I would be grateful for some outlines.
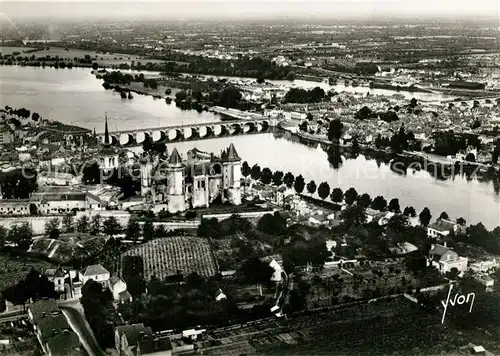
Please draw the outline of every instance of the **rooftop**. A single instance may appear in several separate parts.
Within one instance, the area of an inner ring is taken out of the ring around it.
[[[227,161],[231,162],[240,161],[241,159],[237,153],[233,143],[231,143],[229,147],[225,150],[223,150],[221,154],[221,158],[223,161]]]
[[[81,273],[82,273],[83,276],[89,276],[105,274],[109,273],[102,265],[98,264],[96,265],[91,265],[83,269]]]
[[[440,244],[436,245],[429,251],[429,255],[437,256],[441,256],[445,254],[447,252],[452,250],[442,245],[438,245]]]
[[[32,316],[33,314],[33,319],[35,323],[40,319],[41,319],[44,313],[49,314],[52,312],[57,311],[57,312],[60,310],[55,300],[51,299],[45,299],[43,300],[39,300],[29,306],[29,311],[30,309]]]
[[[69,356],[78,355],[82,355],[86,354],[79,350],[80,343],[78,336],[74,333],[67,330],[57,334],[53,337],[47,341],[48,347],[50,354],[55,355],[64,355]]]
[[[49,277],[64,277],[65,275],[65,273],[63,269],[62,269],[59,265],[57,269],[47,269],[44,274]]]
[[[177,165],[182,164],[182,160],[178,151],[177,148],[174,148],[168,160],[168,163],[173,165]]]
[[[429,225],[429,228],[440,231],[445,232],[449,231],[454,229],[456,225],[455,223],[444,219],[438,219],[437,221]]]
[[[136,324],[119,326],[116,329],[116,330],[120,336],[124,334],[126,335],[128,345],[131,347],[140,346],[141,353],[148,353],[153,352],[154,348],[153,343],[153,336],[152,331],[150,327],[145,327],[143,323]]]
[[[71,330],[65,316],[59,311],[59,314],[55,315],[50,314],[38,320],[37,325],[40,331],[41,336],[42,340],[48,340],[57,335],[61,333],[65,330]]]

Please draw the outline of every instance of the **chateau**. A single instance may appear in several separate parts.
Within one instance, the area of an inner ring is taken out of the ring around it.
[[[241,205],[240,181],[241,177],[241,159],[232,143],[227,149],[222,151],[218,157],[211,153],[203,152],[195,148],[187,152],[187,160],[182,159],[176,147],[168,158],[160,157],[154,161],[148,156],[141,158],[141,195],[151,202],[155,211],[165,210],[171,213],[180,212],[193,208],[207,207],[216,199],[220,199],[223,203],[228,202],[235,205]]]

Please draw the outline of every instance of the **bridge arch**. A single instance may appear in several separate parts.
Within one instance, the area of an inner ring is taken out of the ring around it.
[[[182,132],[184,136],[185,139],[192,139],[198,137],[199,137],[199,130],[195,127],[185,127]]]
[[[165,141],[167,137],[167,133],[165,131],[159,130],[155,130],[157,131],[153,131],[152,136],[153,142],[161,142]]]
[[[260,132],[264,132],[268,130],[270,126],[268,121],[266,120],[262,121],[257,124],[257,131]]]
[[[208,126],[201,126],[199,129],[199,136],[202,138],[207,138],[213,136],[214,134],[212,127]]]
[[[110,142],[108,142],[112,145],[116,145],[119,144],[120,140],[120,138],[114,135],[110,134],[109,137]],[[101,136],[99,136],[100,141],[103,145],[105,142],[105,136],[103,135]]]
[[[124,133],[120,135],[119,143],[123,146],[133,144],[135,141],[134,135],[130,133]]]
[[[168,130],[168,140],[171,141],[181,140],[184,136],[183,135],[183,130],[175,128],[176,129],[172,129]]]
[[[151,136],[149,132],[138,131],[135,138],[137,143],[140,144],[141,144],[147,140],[149,140]]]
[[[243,125],[243,132],[246,133],[251,133],[257,131],[257,127],[255,123],[253,122],[248,122]]]
[[[228,133],[228,129],[226,125],[220,124],[216,125],[215,124],[213,131],[214,131],[214,135],[218,137],[223,136],[224,136]]]
[[[230,135],[236,135],[240,134],[242,130],[242,126],[240,124],[234,123],[230,125],[228,130]]]

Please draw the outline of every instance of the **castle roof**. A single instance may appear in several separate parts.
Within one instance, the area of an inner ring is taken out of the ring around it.
[[[221,159],[224,161],[228,161],[232,162],[236,161],[240,161],[241,159],[238,155],[234,146],[232,142],[229,147],[225,150],[222,151],[221,155]]]
[[[178,152],[176,148],[174,148],[168,160],[168,163],[171,164],[175,165],[183,163],[179,153]]]
[[[81,273],[84,276],[91,276],[105,274],[109,273],[102,265],[98,264],[96,265],[91,265],[85,268]]]

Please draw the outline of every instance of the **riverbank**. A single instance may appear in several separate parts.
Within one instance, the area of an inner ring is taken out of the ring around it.
[[[409,87],[403,86],[396,86],[389,83],[376,81],[372,81],[369,86],[370,88],[377,89],[383,89],[390,90],[398,92],[400,91],[415,92],[431,93],[433,92],[424,88],[413,85],[407,86]]]
[[[500,170],[492,165],[488,165],[479,163],[453,159],[417,151],[405,151],[398,153],[386,148],[377,148],[370,145],[359,144],[359,153],[368,154],[375,154],[378,158],[383,157],[389,160],[400,159],[400,170],[404,172],[409,168],[425,168],[432,174],[442,174],[443,176],[459,174],[472,174],[480,178],[492,179],[499,178]],[[299,130],[292,131],[279,125],[281,129],[286,130],[303,140],[310,142],[318,143],[330,147],[334,145],[352,152],[353,148],[351,144],[346,144],[334,143],[326,138],[315,135],[309,134]],[[429,169],[433,169],[432,173]]]

